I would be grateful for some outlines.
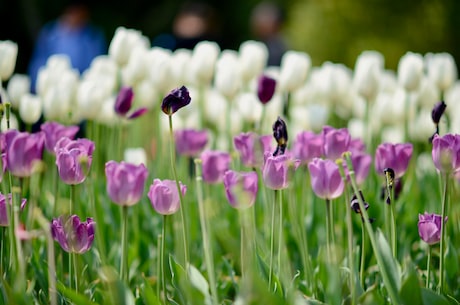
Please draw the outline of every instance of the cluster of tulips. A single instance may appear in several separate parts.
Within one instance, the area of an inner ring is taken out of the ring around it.
[[[15,44],[0,42],[0,78],[9,84],[1,96],[2,103],[0,219],[1,233],[0,265],[2,301],[6,303],[151,304],[365,304],[457,304],[458,277],[448,268],[458,269],[458,256],[449,234],[460,233],[454,225],[459,210],[450,204],[460,175],[460,136],[454,133],[460,125],[455,115],[458,93],[455,64],[449,54],[406,54],[401,60],[397,75],[383,69],[383,55],[366,51],[358,58],[354,73],[342,65],[327,63],[313,70],[307,53],[288,51],[280,68],[266,67],[266,48],[258,42],[245,42],[239,51],[219,50],[213,42],[202,42],[192,51],[180,50],[173,53],[157,48],[149,49],[145,38],[137,31],[120,28],[115,34],[107,56],[98,57],[80,78],[63,56],[53,56],[39,74],[35,95],[29,93],[27,76],[13,75]],[[433,184],[440,177],[441,193],[439,205],[421,203],[426,197],[410,192],[417,180]],[[420,215],[409,224],[402,205],[415,198],[420,201],[414,208]],[[39,132],[19,132],[14,120],[16,113],[27,128],[44,118]],[[426,251],[426,265],[418,258],[410,260],[412,246]],[[145,230],[158,231],[157,241],[142,236]],[[399,228],[416,227],[419,240]],[[147,199],[160,218],[143,208]],[[84,120],[86,137],[75,139],[77,135]],[[347,128],[331,127],[342,122],[348,123]],[[142,148],[128,148],[132,143],[141,143]],[[63,248],[57,254],[53,240]],[[113,207],[120,206],[120,213],[114,216]],[[230,211],[219,204],[227,200]],[[63,202],[63,185],[68,185]],[[376,175],[370,174],[373,161]],[[297,135],[289,142],[289,134]]]

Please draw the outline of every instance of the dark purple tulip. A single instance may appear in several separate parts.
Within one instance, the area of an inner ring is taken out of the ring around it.
[[[181,108],[187,105],[191,102],[191,100],[188,89],[184,86],[182,86],[182,87],[174,89],[163,99],[161,107],[163,112],[168,115],[172,115],[173,114]]]
[[[112,201],[117,204],[123,206],[130,206],[136,204],[142,197],[146,180],[148,176],[148,171],[144,164],[135,165],[122,161],[118,163],[112,160],[105,163],[105,172],[107,180],[107,192]]]
[[[441,172],[453,172],[457,171],[460,167],[460,135],[447,134],[442,136],[435,135],[433,139],[432,145],[432,156],[435,167]]]
[[[71,185],[81,184],[86,178],[92,163],[92,155],[95,148],[95,143],[87,139],[70,140],[69,138],[65,137],[58,141],[55,147],[56,163],[61,180],[65,183]]]
[[[225,188],[226,196],[231,206],[238,209],[242,209],[250,207],[253,205],[256,199],[258,188],[258,176],[256,172],[236,172],[229,169],[224,175],[223,183]]]
[[[338,129],[328,126],[324,126],[322,132],[324,144],[324,151],[325,157],[331,160],[335,160],[342,157],[343,153],[349,150],[349,145],[351,141],[351,137],[347,128]]]
[[[250,132],[248,133],[242,133],[239,135],[234,137],[234,146],[240,155],[240,159],[243,165],[247,167],[254,168],[259,168],[263,165],[264,153],[271,150],[271,146],[272,136],[270,135],[259,136],[254,133]]]
[[[10,205],[11,208],[12,204],[12,196],[13,195],[9,194],[6,196],[1,193],[0,194],[0,227],[5,227],[9,225],[8,210],[6,203]],[[25,206],[27,201],[26,199],[22,199],[20,207],[21,210],[23,210]]]
[[[324,160],[323,159],[315,158],[310,162],[308,166],[310,174],[311,179],[311,183],[314,193],[319,197],[323,199],[334,199],[338,197],[343,193],[344,187],[344,183],[340,174],[339,168],[337,164],[333,161],[328,159]]]
[[[440,101],[442,102],[437,103],[432,110],[431,116],[433,121],[436,125],[439,124],[441,118],[447,106],[444,101]]]
[[[174,135],[175,139],[175,143],[178,154],[183,156],[194,157],[201,153],[205,147],[208,141],[208,134],[207,130],[182,129],[182,130],[175,131]]]
[[[273,131],[273,135],[275,139],[277,142],[277,147],[273,155],[283,155],[285,152],[287,145],[288,139],[288,135],[286,123],[279,116],[272,127]]]
[[[150,187],[148,195],[153,207],[157,213],[164,215],[168,215],[173,214],[179,210],[180,206],[180,198],[175,180],[166,180],[154,179],[153,183]],[[185,195],[187,187],[180,182],[180,186],[182,194]]]
[[[55,153],[54,149],[57,143],[61,138],[66,137],[73,140],[75,136],[79,130],[79,126],[65,126],[60,124],[56,122],[46,122],[41,125],[41,131],[43,131],[45,135],[45,149],[53,154]]]
[[[413,152],[413,147],[411,143],[396,144],[388,143],[383,143],[378,146],[375,155],[375,168],[378,174],[383,175],[386,168],[391,168],[395,173],[395,178],[399,178],[403,176],[406,171]]]
[[[134,95],[133,89],[130,87],[123,86],[120,90],[116,98],[115,105],[115,112],[119,115],[123,117],[125,117],[130,110],[132,106]]]
[[[257,95],[262,104],[265,104],[269,102],[272,98],[275,92],[276,84],[276,80],[270,77],[265,75],[261,75],[258,79]]]
[[[79,217],[76,214],[69,217],[62,216],[52,221],[51,226],[51,233],[54,240],[58,242],[64,251],[71,253],[76,253],[81,254],[87,252],[91,247],[94,239],[95,227],[95,223],[91,218],[87,218],[86,222],[81,222]]]
[[[436,244],[440,241],[441,235],[441,226],[442,216],[437,214],[430,214],[426,212],[423,215],[419,213],[418,229],[420,238],[425,242],[430,245]],[[444,222],[448,221],[446,216]]]
[[[230,165],[231,158],[229,154],[225,152],[208,150],[209,151],[205,151],[201,154],[202,166],[202,170],[203,180],[208,183],[214,184],[215,183],[222,182],[224,174],[229,168],[229,163]]]
[[[12,175],[19,177],[28,177],[32,175],[35,169],[36,163],[42,160],[44,144],[44,134],[40,132],[32,134],[25,132],[19,132],[15,130],[10,130],[5,133],[5,139],[6,169],[10,171]]]
[[[299,133],[293,143],[293,148],[292,152],[295,158],[300,160],[302,164],[307,164],[314,158],[323,156],[323,148],[324,144],[322,135],[318,135],[312,132],[306,131],[302,131],[304,132]]]
[[[292,167],[296,170],[301,161],[293,160],[291,156],[288,154],[274,156],[268,152],[266,152],[264,165],[262,171],[263,180],[265,185],[269,188],[274,190],[278,190],[287,188],[289,184],[288,174],[289,172],[289,168]]]

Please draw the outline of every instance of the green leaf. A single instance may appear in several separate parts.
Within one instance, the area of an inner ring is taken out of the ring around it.
[[[422,298],[419,280],[413,264],[409,262],[407,268],[407,272],[402,284],[400,295],[401,299],[404,304],[422,304]]]
[[[385,269],[384,271],[388,275],[389,283],[387,284],[391,285],[394,291],[399,291],[401,287],[401,280],[400,269],[396,261],[391,252],[390,246],[384,236],[380,229],[376,229],[376,239],[377,247],[382,259],[382,265],[378,266]]]
[[[199,272],[197,268],[192,265],[189,265],[188,270],[189,278],[192,285],[194,287],[200,291],[204,297],[205,299],[205,304],[210,304],[212,303],[211,298],[209,291],[209,285],[207,281],[203,275]]]
[[[444,296],[437,294],[433,291],[429,289],[423,288],[421,288],[423,303],[425,305],[451,305],[448,301]]]
[[[376,285],[374,285],[370,287],[359,297],[359,304],[362,305],[382,305],[385,303],[383,298],[381,294]]]
[[[157,305],[161,305],[160,301],[158,300],[158,296],[156,295],[154,290],[148,281],[144,276],[144,282],[141,286],[141,291],[140,291],[142,299],[143,299],[145,305],[146,304]]]
[[[73,303],[75,304],[84,305],[96,305],[99,303],[95,303],[90,300],[84,295],[81,294],[70,288],[65,286],[62,282],[57,282],[57,288],[60,293],[61,293]]]

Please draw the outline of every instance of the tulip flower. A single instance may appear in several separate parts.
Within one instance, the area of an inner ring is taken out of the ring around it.
[[[182,87],[174,89],[163,99],[161,107],[162,111],[166,114],[170,116],[176,112],[181,108],[187,105],[191,102],[191,100],[188,89],[184,86],[182,86]]]
[[[457,171],[460,167],[460,135],[447,134],[442,136],[435,135],[432,142],[433,145],[432,150],[432,156],[435,167],[441,172],[445,173],[448,172],[453,172]]]
[[[19,114],[23,122],[27,124],[35,124],[39,120],[42,113],[42,101],[38,96],[27,93],[22,96],[19,107]]]
[[[299,133],[294,141],[293,146],[292,152],[295,158],[299,159],[302,164],[307,164],[314,158],[320,158],[323,154],[323,135],[317,135],[312,132],[305,131],[300,133]]]
[[[118,163],[112,160],[105,163],[105,172],[107,180],[107,192],[111,200],[115,203],[122,206],[131,206],[137,203],[143,195],[145,182],[148,176],[148,171],[144,164],[136,165],[138,166],[122,161]]]
[[[341,177],[338,165],[334,161],[326,159],[326,160],[315,158],[308,165],[309,170],[311,179],[311,183],[314,193],[320,198],[329,200],[334,199],[338,197],[343,193],[344,187],[344,183]]]
[[[203,180],[208,183],[214,184],[215,183],[222,182],[224,174],[229,168],[229,163],[230,165],[231,158],[229,154],[225,152],[208,150],[201,154],[202,166],[202,170]]]
[[[266,75],[262,75],[258,78],[257,95],[261,103],[264,104],[268,103],[272,98],[275,92],[276,86],[276,80]]]
[[[449,89],[454,83],[457,79],[457,68],[455,60],[451,54],[447,53],[428,53],[425,57],[425,62],[427,70],[428,78],[442,91]]]
[[[31,85],[30,76],[23,74],[14,74],[8,82],[7,88],[7,92],[11,102],[11,104],[14,109],[18,109],[20,105],[21,97],[26,94],[30,92]]]
[[[328,126],[324,126],[322,132],[323,139],[324,145],[324,152],[325,156],[329,159],[334,160],[341,157],[343,153],[349,150],[349,146],[351,141],[351,136],[346,128],[338,129]]]
[[[272,140],[271,135],[258,136],[257,134],[250,132],[248,133],[242,133],[239,135],[234,137],[234,147],[238,152],[240,156],[241,161],[245,167],[257,168],[262,166],[264,153],[271,151],[270,144]]]
[[[53,220],[51,224],[51,233],[54,240],[58,242],[64,251],[71,253],[76,253],[81,254],[87,252],[91,247],[94,239],[95,229],[95,223],[91,218],[87,218],[86,222],[81,222],[80,218],[76,215],[73,215],[68,218],[63,216]]]
[[[444,113],[447,106],[444,101],[442,101],[438,103],[433,107],[431,115],[432,117],[433,122],[437,125],[438,125],[443,114]]]
[[[423,76],[423,72],[424,66],[423,57],[419,54],[411,52],[407,52],[404,56],[402,56],[398,64],[398,69],[397,74],[399,83],[405,90],[409,91],[413,91],[418,89],[420,83]]]
[[[441,215],[435,214],[430,214],[426,212],[423,215],[419,213],[418,229],[420,238],[429,245],[432,245],[440,242],[441,236],[441,223],[442,219]],[[448,221],[446,216],[444,222]]]
[[[116,113],[121,117],[124,117],[128,119],[133,119],[139,117],[147,112],[147,108],[143,107],[138,109],[134,111],[128,115],[128,113],[131,109],[134,96],[133,88],[129,87],[122,87],[117,95],[114,108]]]
[[[268,51],[267,47],[264,43],[260,41],[249,40],[242,43],[239,48],[239,58],[241,73],[242,78],[244,82],[250,81],[264,69],[267,63],[268,55]]]
[[[175,131],[174,135],[176,146],[177,151],[179,155],[193,157],[199,154],[203,150],[206,145],[208,141],[208,134],[207,130],[184,129],[184,130]]]
[[[279,116],[272,127],[273,131],[273,136],[277,142],[277,147],[273,155],[283,155],[285,152],[287,146],[288,136],[287,127],[285,122]]]
[[[289,184],[288,173],[289,173],[289,169],[292,165],[296,170],[300,162],[297,160],[293,160],[292,157],[288,154],[274,156],[270,152],[266,152],[264,165],[262,171],[263,180],[265,185],[269,188],[275,190],[279,190],[287,188]]]
[[[92,155],[95,148],[94,142],[84,139],[71,140],[66,137],[62,137],[56,144],[55,148],[56,160],[56,164],[58,168],[59,175],[63,182],[70,185],[80,184],[85,180],[92,163]]]
[[[351,159],[353,167],[355,174],[356,182],[359,186],[360,185],[365,181],[369,173],[371,162],[372,164],[372,158],[370,155],[363,152],[355,152],[351,154]],[[346,173],[348,171],[347,167],[345,166]]]
[[[79,130],[79,126],[65,126],[60,124],[56,122],[45,122],[40,127],[45,136],[45,149],[51,153],[55,153],[54,149],[57,143],[61,138],[66,137],[72,141]]]
[[[124,152],[124,161],[131,164],[138,165],[142,164],[146,165],[147,163],[147,155],[144,148],[140,147],[138,148],[126,148]]]
[[[396,144],[388,143],[383,143],[378,146],[375,155],[375,168],[378,174],[384,174],[384,170],[387,168],[391,168],[395,173],[395,178],[398,179],[403,176],[407,168],[413,152],[413,147],[411,143]]]
[[[251,207],[254,203],[257,195],[258,187],[258,176],[256,172],[237,172],[230,170],[225,172],[223,181],[227,198],[231,206],[238,209],[242,209]]]
[[[13,195],[9,194],[6,196],[1,193],[0,194],[0,227],[5,227],[9,225],[8,211],[7,204],[12,205],[12,196]],[[22,199],[20,207],[21,210],[23,210],[27,202],[27,200],[26,199]]]
[[[153,183],[150,187],[148,195],[153,207],[157,213],[164,215],[170,215],[175,213],[179,210],[180,206],[180,199],[176,183],[174,180],[166,180],[154,179]],[[186,193],[187,187],[180,182],[180,188],[183,196]]]
[[[32,134],[25,132],[19,132],[16,130],[10,130],[4,133],[6,161],[6,169],[10,171],[12,175],[19,177],[30,177],[34,172],[36,163],[42,160],[43,149],[44,145],[44,134],[40,132]]]
[[[0,81],[2,82],[8,80],[12,74],[14,70],[16,63],[18,51],[18,44],[9,40],[5,41],[0,41]]]

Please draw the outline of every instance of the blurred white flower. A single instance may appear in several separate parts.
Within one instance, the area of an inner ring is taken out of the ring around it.
[[[20,102],[19,110],[19,114],[23,122],[27,124],[34,124],[39,120],[42,113],[42,103],[40,97],[38,96],[27,93],[27,94],[23,95]]]
[[[261,119],[263,108],[264,107],[255,94],[251,92],[245,92],[240,94],[239,94],[235,100],[235,106],[238,111],[245,122],[252,123],[258,123]]]
[[[201,41],[194,47],[191,60],[189,64],[190,74],[190,80],[194,80],[194,85],[200,86],[205,85],[210,83],[214,75],[215,65],[220,52],[220,49],[217,43],[208,41]]]
[[[347,127],[350,134],[353,138],[358,138],[365,139],[367,135],[366,129],[366,125],[363,120],[357,118],[353,118],[348,121],[348,123]]]
[[[392,93],[396,91],[398,84],[395,71],[391,70],[383,70],[380,75],[379,84],[379,91],[382,92]]]
[[[307,106],[305,105],[293,105],[293,106],[289,108],[290,114],[290,121],[288,125],[289,133],[288,135],[296,135],[302,131],[304,131],[311,130],[309,114],[309,110]],[[293,139],[295,138],[291,136],[292,140]]]
[[[136,105],[150,109],[157,106],[160,101],[160,96],[154,85],[152,83],[150,79],[145,79],[138,83],[133,89],[135,94],[134,96]]]
[[[76,93],[78,86],[79,79],[78,70],[70,70],[59,71],[51,71],[48,81],[54,80],[54,83],[50,83],[46,86],[46,90],[43,95],[41,94],[37,94],[42,98],[43,104],[43,113],[46,119],[62,121],[67,119],[75,103]]]
[[[350,90],[351,84],[351,71],[347,67],[342,64],[336,64],[329,62],[325,62],[317,72],[314,78],[312,77],[312,81],[318,90],[333,103],[340,102],[344,97],[348,95]]]
[[[171,58],[171,51],[157,47],[153,47],[148,53],[148,57],[147,62],[148,68],[149,78],[152,83],[159,94],[163,94],[170,91],[175,86],[171,82],[170,71],[170,67],[172,63]]]
[[[18,130],[18,126],[19,126],[17,117],[16,116],[14,113],[10,113],[10,120],[9,125],[10,123],[10,129],[13,129]],[[8,130],[7,127],[6,115],[1,117],[1,121],[0,128],[1,126],[1,131],[5,131]]]
[[[147,155],[145,149],[141,147],[137,147],[139,148],[126,148],[124,152],[124,160],[125,162],[133,164],[138,165],[142,164],[147,165]]]
[[[224,50],[218,60],[216,65],[216,69],[214,83],[215,88],[221,92],[224,96],[232,102],[233,97],[234,98],[241,86],[241,80],[240,69],[237,52],[230,50]]]
[[[227,108],[227,102],[225,98],[219,91],[211,89],[206,92],[204,99],[204,112],[205,119],[214,124],[218,124],[222,117],[225,118],[225,112]]]
[[[138,45],[134,47],[129,56],[128,61],[126,65],[122,67],[121,71],[122,81],[123,84],[129,86],[133,86],[143,79],[146,75],[147,67],[149,67],[149,63],[147,61],[147,55],[148,51],[147,47],[142,44],[138,44]]]
[[[359,95],[363,97],[368,101],[372,101],[376,96],[379,90],[379,87],[381,74],[384,68],[384,58],[382,54],[376,51],[363,51],[357,58],[355,65],[353,80],[353,86]]]
[[[430,136],[432,136],[435,130],[435,126],[431,118],[431,108],[426,108],[428,109],[423,109],[418,112],[414,120],[409,121],[409,128],[408,132],[411,140],[416,140],[422,142],[426,142]]]
[[[137,46],[142,46],[146,48],[150,47],[150,43],[147,37],[143,36],[141,32],[133,29],[128,29],[124,27],[118,27],[110,43],[108,51],[109,56],[113,58],[120,66],[124,66],[128,63],[131,53]]]
[[[289,92],[293,91],[301,86],[306,80],[309,70],[311,66],[311,61],[310,56],[306,53],[289,50],[283,56],[281,62],[281,69],[279,78],[277,86],[281,91],[285,92]]]
[[[386,142],[393,143],[403,143],[405,138],[404,133],[403,124],[400,124],[396,126],[388,126],[384,127],[381,131],[381,141],[382,143]]]
[[[187,85],[193,83],[190,79],[189,65],[191,61],[192,51],[187,49],[177,49],[171,56],[171,63],[170,68],[171,82],[175,87],[179,87],[181,85]]]
[[[119,123],[121,121],[120,120],[115,111],[115,102],[116,96],[111,96],[109,97],[108,97],[102,102],[100,110],[95,118],[95,121],[104,124],[108,126],[113,126]]]
[[[422,55],[417,53],[408,52],[400,58],[398,65],[397,74],[398,78],[398,82],[405,90],[410,92],[418,89],[423,75],[424,64]]]
[[[14,74],[8,82],[7,88],[7,92],[10,99],[11,104],[14,109],[18,109],[20,103],[21,97],[25,94],[30,92],[31,83],[29,75],[19,74]]]
[[[84,80],[79,83],[76,96],[77,108],[79,109],[80,115],[87,119],[95,119],[99,112],[102,104],[106,98],[111,95],[104,88],[101,84],[103,82],[98,82],[94,80]]]
[[[448,53],[429,53],[425,55],[425,62],[429,78],[435,83],[439,90],[443,92],[452,86],[457,79],[457,67],[454,59],[452,55]]]
[[[439,89],[436,85],[433,80],[427,77],[422,77],[421,84],[419,89],[415,95],[416,105],[422,107],[432,108],[436,103],[440,101],[440,94],[441,94]]]
[[[0,41],[0,81],[8,80],[11,76],[15,68],[16,64],[17,57],[18,51],[18,47],[17,43],[9,40]]]
[[[436,169],[434,165],[432,155],[431,153],[423,152],[418,155],[418,156],[416,160],[416,174],[418,178],[422,178],[427,176],[428,175],[435,175],[436,173]]]
[[[307,105],[307,111],[309,115],[307,120],[309,121],[310,127],[313,131],[317,132],[320,131],[327,122],[329,118],[330,114],[330,110],[328,106],[323,104],[311,104]]]
[[[239,57],[241,72],[243,83],[245,83],[249,81],[255,77],[261,74],[267,63],[268,57],[268,50],[265,44],[261,42],[250,40],[244,42],[240,45],[239,52]]]

